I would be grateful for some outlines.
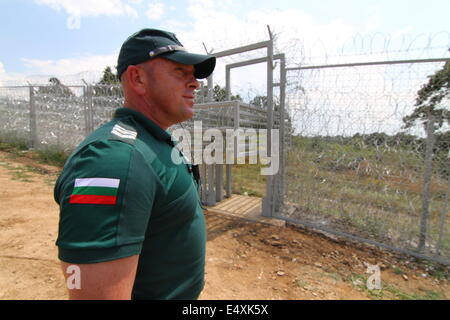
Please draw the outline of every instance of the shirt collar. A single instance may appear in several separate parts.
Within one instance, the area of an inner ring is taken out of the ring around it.
[[[114,117],[119,118],[127,116],[131,116],[138,122],[150,133],[157,139],[165,142],[173,146],[175,143],[172,139],[170,133],[164,130],[151,120],[140,112],[124,107],[125,108],[120,108],[115,111]]]

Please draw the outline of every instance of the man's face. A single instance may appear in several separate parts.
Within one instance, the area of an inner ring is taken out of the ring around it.
[[[194,66],[190,65],[185,65],[162,58],[158,58],[145,63],[144,69],[147,70],[149,82],[145,98],[152,110],[149,110],[157,119],[160,123],[169,126],[189,119],[193,117],[194,91],[199,88],[199,83],[194,76]]]

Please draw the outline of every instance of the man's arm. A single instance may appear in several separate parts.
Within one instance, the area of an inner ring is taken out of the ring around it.
[[[90,264],[73,264],[61,262],[62,267],[67,283],[67,278],[71,276],[71,272],[67,273],[69,266],[78,266],[80,271],[80,289],[72,288],[68,288],[70,300],[124,300],[131,299],[131,293],[135,279],[139,255],[135,255],[130,257],[105,262]]]

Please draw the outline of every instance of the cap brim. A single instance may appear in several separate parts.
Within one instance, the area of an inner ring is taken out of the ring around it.
[[[214,70],[216,63],[216,59],[214,56],[206,55],[195,54],[184,51],[171,51],[173,52],[168,52],[160,55],[160,56],[179,63],[187,65],[193,65],[195,69],[194,74],[195,78],[202,79],[207,78]]]

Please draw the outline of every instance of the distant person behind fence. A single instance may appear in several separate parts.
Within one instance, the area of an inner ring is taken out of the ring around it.
[[[125,97],[124,107],[117,110],[112,120],[99,128],[86,138],[71,155],[55,185],[54,196],[60,207],[59,235],[56,243],[59,248],[59,256],[68,284],[72,274],[67,270],[79,270],[79,285],[68,285],[70,299],[197,299],[204,285],[205,247],[205,224],[198,194],[198,182],[194,178],[191,165],[179,154],[181,164],[175,164],[171,158],[174,145],[171,136],[166,130],[172,125],[190,119],[193,115],[194,92],[199,86],[197,79],[206,78],[213,72],[216,62],[215,57],[188,53],[173,33],[152,29],[144,29],[130,36],[123,44],[118,59],[117,73],[121,80]]]

